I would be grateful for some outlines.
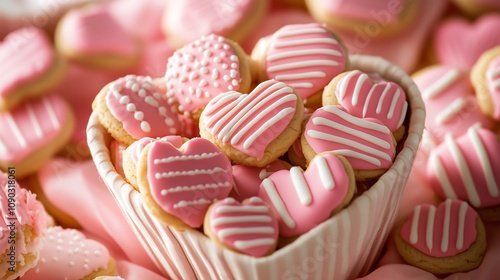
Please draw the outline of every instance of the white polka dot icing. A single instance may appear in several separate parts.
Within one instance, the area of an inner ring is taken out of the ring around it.
[[[176,134],[180,132],[181,125],[176,112],[168,103],[164,96],[164,91],[155,83],[151,77],[128,75],[109,84],[109,90],[106,96],[106,103],[112,115],[123,124],[123,128],[134,138],[138,139],[144,137],[159,137]]]

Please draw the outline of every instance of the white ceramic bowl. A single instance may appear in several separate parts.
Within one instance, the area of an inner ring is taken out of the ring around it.
[[[367,191],[357,198],[345,209],[336,215],[300,237],[296,241],[266,257],[256,258],[236,253],[218,246],[201,233],[195,230],[179,232],[163,225],[150,215],[144,207],[139,193],[132,188],[116,171],[110,160],[108,145],[110,136],[99,123],[95,114],[91,116],[87,130],[88,143],[95,163],[101,176],[116,200],[141,242],[160,269],[174,279],[351,279],[368,272],[379,253],[394,223],[400,199],[412,165],[423,131],[425,114],[424,107],[417,87],[405,72],[380,58],[367,56],[351,55],[351,68],[376,73],[401,85],[407,93],[411,113],[406,137],[392,167]]]

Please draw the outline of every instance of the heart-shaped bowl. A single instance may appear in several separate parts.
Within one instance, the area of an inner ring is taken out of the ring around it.
[[[423,132],[425,115],[424,105],[417,87],[409,76],[402,70],[382,58],[358,55],[351,55],[351,68],[375,73],[402,86],[408,97],[409,106],[405,136],[398,144],[398,153],[392,166],[377,182],[359,196],[346,208],[286,246],[265,257],[256,258],[234,252],[217,245],[202,233],[195,230],[178,231],[162,224],[146,210],[141,199],[141,195],[118,174],[110,159],[109,145],[111,137],[99,123],[96,114],[91,115],[87,129],[88,142],[91,153],[100,175],[113,195],[140,241],[156,264],[165,274],[174,279],[351,279],[368,272],[379,254],[394,223],[401,196],[410,172]]]

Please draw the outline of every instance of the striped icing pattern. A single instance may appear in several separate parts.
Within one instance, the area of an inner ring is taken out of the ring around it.
[[[333,36],[332,32],[327,29],[322,25],[317,23],[305,24],[288,25],[275,32],[271,39],[265,62],[265,69],[268,78],[284,82],[293,87],[304,100],[323,89],[333,77],[343,72],[346,66],[347,56],[340,42]]]
[[[490,62],[486,71],[486,78],[487,86],[491,95],[492,100],[495,105],[494,114],[493,113],[494,118],[499,119],[500,117],[500,111],[499,107],[500,101],[500,56],[498,56]]]
[[[402,226],[400,233],[402,239],[407,243],[424,254],[434,257],[448,257],[456,255],[467,250],[476,239],[476,224],[477,214],[466,202],[458,200],[447,199],[437,207],[428,204],[416,206],[414,210]]]
[[[334,105],[327,105],[315,111],[307,122],[305,128],[303,136],[307,142],[316,154],[327,151],[333,151],[338,154],[343,155],[351,164],[354,170],[372,170],[389,168],[392,164],[395,154],[395,148],[393,138],[390,130],[379,121],[375,119],[369,118],[364,119],[353,116],[346,112],[342,107]]]
[[[277,219],[274,216],[271,209],[259,197],[252,197],[241,203],[232,198],[227,198],[217,202],[213,205],[209,214],[209,223],[210,229],[220,242],[240,252],[256,257],[264,256],[272,250],[276,244],[279,231]]]
[[[200,138],[194,138],[183,144],[179,150],[170,143],[159,141],[152,143],[147,158],[147,177],[151,195],[158,205],[166,212],[179,218],[187,224],[195,228],[201,226],[207,209],[214,201],[226,198],[233,187],[233,179],[229,160],[217,147],[207,140]]]
[[[273,80],[269,80],[259,84],[250,94],[244,94],[234,91],[230,91],[217,96],[209,102],[203,112],[204,124],[208,132],[220,141],[237,149],[243,153],[259,159],[263,157],[265,151],[268,145],[280,135],[289,125],[295,114],[298,98],[293,92],[292,88],[284,83]]]
[[[338,103],[343,107],[351,114],[355,116],[365,118],[369,117],[378,119],[392,131],[397,130],[402,124],[405,118],[408,105],[405,93],[401,87],[397,83],[382,80],[379,76],[369,75],[358,70],[353,70],[339,80],[335,92]]]
[[[500,159],[498,156],[500,153],[500,144],[495,134],[489,130],[475,127],[468,129],[467,133],[455,139],[451,134],[447,134],[444,142],[431,152],[427,168],[427,172],[431,185],[442,198],[450,198],[463,200],[468,202],[473,206],[479,208],[500,205]]]
[[[0,112],[0,126],[2,130],[0,134],[0,161],[13,162],[19,162],[35,152],[42,147],[55,140],[64,128],[65,130],[69,115],[66,103],[57,95],[52,94],[47,96],[31,100],[25,103],[11,111]]]
[[[350,186],[349,176],[346,171],[341,161],[332,153],[324,153],[316,156],[311,162],[305,172],[299,167],[295,166],[288,170],[277,171],[262,181],[259,192],[259,196],[272,207],[274,211],[279,218],[280,235],[287,237],[296,236],[306,232],[330,217],[331,212],[347,199]]]

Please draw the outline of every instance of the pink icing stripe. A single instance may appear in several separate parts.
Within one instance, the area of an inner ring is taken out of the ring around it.
[[[0,79],[0,98],[4,98],[8,97],[10,93],[18,87],[24,84],[39,78],[45,74],[50,70],[54,63],[55,57],[55,52],[49,39],[43,30],[33,27],[26,27],[9,34],[0,45],[0,75],[3,79]]]
[[[317,23],[305,24],[288,25],[275,32],[270,41],[270,45],[267,53],[265,69],[268,78],[284,82],[293,87],[301,97],[305,100],[313,94],[323,89],[333,77],[344,71],[346,64],[346,54],[340,44],[328,29]]]
[[[68,111],[67,106],[61,97],[53,94],[47,96],[32,100],[23,104],[12,111],[0,113],[0,126],[3,130],[0,134],[0,160],[7,162],[19,162],[55,139],[60,134],[62,129],[65,129],[65,122],[68,118]]]
[[[410,217],[403,225],[400,233],[403,240],[414,248],[427,255],[434,257],[445,257],[454,256],[467,250],[476,239],[476,225],[477,214],[466,202],[448,199],[437,207],[428,204],[418,205],[410,215]]]
[[[171,103],[179,102],[181,111],[191,112],[202,108],[215,96],[229,90],[239,90],[242,77],[240,75],[240,62],[230,43],[225,38],[213,34],[204,36],[176,51],[168,60],[166,74],[167,95]]]
[[[306,125],[304,136],[309,144],[316,154],[328,151],[334,151],[339,154],[345,156],[355,170],[369,170],[389,168],[395,155],[395,148],[391,133],[387,127],[383,126],[379,120],[369,118],[362,119],[352,116],[339,106],[329,105],[316,110],[312,115]]]
[[[341,203],[345,200],[349,190],[349,178],[340,160],[334,155],[329,153],[316,156],[311,162],[307,170],[304,172],[298,167],[292,167],[291,171],[285,170],[278,171],[262,181],[258,196],[270,205],[277,216],[279,221],[280,235],[286,237],[296,236],[306,232],[314,227],[328,218],[333,210]]]
[[[352,0],[336,0],[332,1],[321,1],[324,3],[323,7],[333,14],[331,15],[349,19],[367,21],[378,20],[379,24],[387,24],[391,23],[393,24],[398,22],[400,14],[404,9],[407,4],[408,0],[378,0],[374,1]],[[384,22],[380,22],[382,18]]]
[[[486,73],[487,86],[490,92],[491,96],[494,106],[494,110],[493,117],[498,120],[500,117],[500,56],[498,56],[489,63]]]
[[[232,198],[227,198],[221,201],[215,203],[210,213],[210,228],[214,234],[223,244],[226,244],[235,249],[246,254],[256,257],[260,257],[265,255],[273,248],[277,241],[279,231],[277,219],[273,215],[272,210],[259,197],[252,197],[241,203]]]
[[[176,113],[175,108],[172,108],[163,97],[163,92],[154,82],[151,77],[128,75],[109,84],[108,92],[106,96],[106,103],[110,111],[116,119],[122,122],[123,127],[133,138],[137,139],[145,137],[160,137],[179,133],[181,126]]]
[[[179,218],[192,227],[196,228],[202,225],[205,213],[212,202],[227,197],[233,185],[233,179],[229,160],[220,150],[209,141],[201,138],[194,138],[185,143],[181,148],[182,152],[167,142],[154,142],[149,150],[148,159],[148,172],[147,176],[152,196],[164,211]]]
[[[398,84],[382,80],[378,77],[370,77],[369,75],[358,70],[353,70],[342,78],[338,83],[335,92],[339,104],[347,110],[351,114],[358,117],[367,118],[375,118],[379,120],[393,132],[401,126],[405,118],[408,105],[404,91]],[[375,78],[375,82],[371,80]]]
[[[469,128],[467,133],[455,139],[449,133],[446,137],[446,140],[432,151],[429,160],[427,168],[427,172],[431,185],[438,195],[443,198],[450,198],[463,200],[468,202],[474,207],[480,208],[500,205],[500,159],[498,156],[500,153],[500,144],[495,134],[488,129],[476,128]]]
[[[262,158],[268,145],[284,131],[294,116],[297,104],[297,96],[293,93],[293,89],[285,84],[274,80],[269,80],[260,84],[250,93],[246,95],[233,91],[228,92],[221,94],[210,101],[203,113],[206,127],[210,133],[223,142],[228,143],[243,153],[254,157],[258,159]]]

